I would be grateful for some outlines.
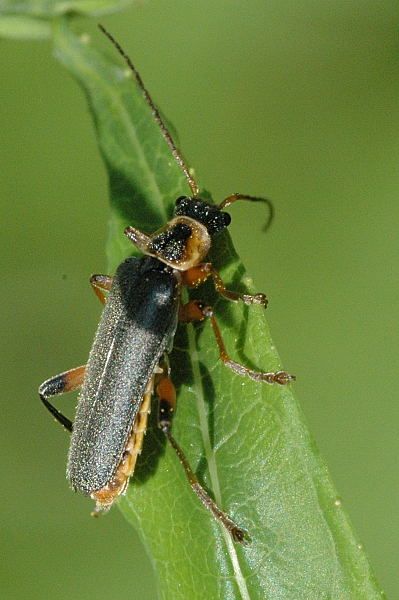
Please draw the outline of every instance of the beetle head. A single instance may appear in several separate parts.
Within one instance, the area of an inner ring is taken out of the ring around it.
[[[231,222],[231,218],[229,214],[220,210],[217,206],[208,203],[198,198],[193,197],[181,196],[176,200],[175,207],[175,216],[185,216],[197,221],[205,226],[210,235],[214,235],[228,226]]]

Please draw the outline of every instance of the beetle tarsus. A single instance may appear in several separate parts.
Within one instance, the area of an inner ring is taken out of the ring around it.
[[[248,534],[247,531],[236,526],[230,530],[230,533],[232,537],[235,542],[240,543],[245,546],[251,543],[251,539]]]
[[[265,294],[261,293],[257,293],[252,295],[244,294],[241,295],[241,298],[246,305],[263,305],[266,309],[268,305],[268,300]]]
[[[274,382],[279,384],[281,385],[285,385],[291,382],[296,380],[296,376],[288,373],[284,371],[279,371],[275,373],[274,374]]]

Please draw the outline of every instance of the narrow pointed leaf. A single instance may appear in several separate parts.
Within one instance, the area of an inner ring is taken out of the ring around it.
[[[126,517],[139,531],[157,573],[161,599],[176,600],[222,598],[226,600],[370,599],[382,597],[364,552],[358,544],[323,462],[307,430],[291,388],[258,384],[233,374],[220,363],[209,323],[179,329],[171,359],[173,374],[178,390],[178,408],[173,427],[174,435],[186,452],[197,475],[223,509],[250,533],[252,543],[245,547],[235,544],[191,492],[176,456],[165,443],[152,418],[135,476],[119,506]],[[110,60],[93,47],[101,43],[101,35],[89,45],[81,42],[63,21],[55,30],[56,55],[83,87],[93,114],[99,145],[109,173],[112,211],[108,251],[110,270],[133,250],[123,236],[123,226],[131,224],[148,232],[154,230],[171,215],[174,199],[190,191],[154,121],[142,94],[118,57]],[[279,370],[281,366],[261,307],[244,307],[216,299],[212,287],[207,285],[195,294],[214,303],[228,350],[239,361],[259,370]],[[224,279],[232,289],[254,289],[226,234],[216,244],[212,256]],[[132,598],[138,595],[132,583]],[[105,56],[113,56],[111,47]]]
[[[0,14],[32,16],[44,18],[51,18],[67,14],[74,14],[98,16],[104,14],[114,12],[122,9],[132,3],[135,0],[0,0]]]
[[[28,16],[6,15],[0,15],[0,38],[5,38],[21,40],[43,40],[51,37],[51,26],[49,22],[38,18]]]

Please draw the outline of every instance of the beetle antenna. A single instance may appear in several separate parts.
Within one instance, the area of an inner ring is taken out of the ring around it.
[[[241,200],[255,202],[261,202],[265,203],[268,207],[269,211],[269,215],[267,220],[263,228],[263,231],[267,231],[269,228],[274,218],[275,214],[274,207],[272,202],[269,198],[256,197],[245,194],[234,193],[224,199],[218,206],[219,210],[222,210],[237,201]]]
[[[145,86],[139,73],[129,57],[116,40],[101,24],[97,24],[99,28],[111,42],[125,61],[135,77],[137,83],[143,93],[144,97],[152,112],[153,117],[161,130],[163,136],[169,147],[174,158],[184,174],[194,196],[199,196],[199,187],[196,181],[192,175],[180,151],[175,144],[171,134],[166,126],[164,121],[161,116],[158,109],[154,103],[151,96]]]

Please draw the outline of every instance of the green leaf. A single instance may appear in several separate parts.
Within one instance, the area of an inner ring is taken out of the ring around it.
[[[51,18],[67,14],[73,14],[99,16],[120,10],[133,3],[134,0],[0,0],[0,14],[11,15],[33,16],[44,18]]]
[[[369,599],[382,597],[363,550],[356,539],[322,460],[305,426],[302,414],[290,388],[258,384],[235,375],[221,364],[209,323],[179,328],[172,356],[173,376],[178,388],[178,408],[173,427],[174,435],[186,452],[190,462],[201,481],[236,522],[248,530],[253,543],[245,547],[233,543],[228,535],[202,506],[191,491],[178,460],[157,429],[152,418],[142,455],[127,494],[118,504],[125,516],[140,532],[157,574],[161,598],[176,600],[215,598],[251,600],[269,598],[275,600]],[[174,199],[190,191],[155,123],[141,92],[117,55],[111,60],[99,52],[91,44],[85,44],[69,30],[66,22],[58,24],[55,33],[56,54],[85,90],[93,115],[100,148],[109,172],[112,210],[108,255],[111,270],[133,250],[122,234],[124,225],[132,224],[146,231],[153,231],[171,215]],[[232,304],[218,299],[215,306],[226,344],[233,357],[249,366],[265,370],[278,370],[281,366],[266,323],[264,309]],[[253,287],[226,234],[219,239],[211,255],[230,288],[253,291]],[[206,300],[216,301],[211,285],[196,292]]]
[[[0,37],[21,40],[41,40],[49,38],[51,35],[51,25],[45,21],[37,18],[11,15],[7,16],[0,16]]]

